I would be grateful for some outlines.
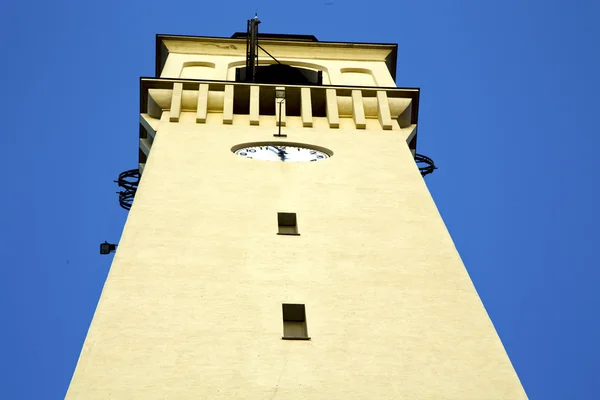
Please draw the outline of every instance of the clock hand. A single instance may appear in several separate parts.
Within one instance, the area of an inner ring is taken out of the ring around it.
[[[288,153],[285,150],[281,149],[276,146],[272,145],[268,145],[271,147],[275,148],[277,151],[277,153],[283,162],[285,159],[285,155]]]
[[[273,147],[274,148],[280,153],[282,153],[286,154],[288,153],[284,150],[274,145],[270,144],[269,146]]]

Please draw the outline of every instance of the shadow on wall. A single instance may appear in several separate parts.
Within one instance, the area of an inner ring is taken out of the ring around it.
[[[185,79],[209,79],[207,80],[215,79],[215,64],[210,62],[184,62],[182,68],[180,75],[180,78]]]
[[[358,86],[378,86],[375,78],[371,70],[367,69],[359,68],[341,68],[341,74],[342,80],[341,85]]]

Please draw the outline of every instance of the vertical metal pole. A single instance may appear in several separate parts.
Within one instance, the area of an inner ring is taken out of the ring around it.
[[[255,82],[256,78],[256,74],[258,65],[258,24],[260,24],[260,21],[256,15],[254,18],[248,21],[247,45],[246,76],[246,81]]]
[[[246,49],[246,78],[245,78],[248,82],[248,78],[250,71],[250,62],[251,58],[250,51],[252,37],[251,36],[251,20],[247,20],[247,28]]]
[[[287,137],[287,135],[285,134],[281,134],[281,129],[282,111],[282,103],[286,100],[284,99],[280,99],[279,104],[279,118],[278,129],[278,133],[273,135],[273,136],[278,137]]]
[[[281,124],[282,114],[281,112],[283,100],[280,100],[279,103],[279,123],[278,136],[281,136]]]

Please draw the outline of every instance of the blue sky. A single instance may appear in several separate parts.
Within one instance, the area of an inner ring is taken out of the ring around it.
[[[0,399],[61,399],[65,394],[112,259],[98,254],[98,244],[104,240],[118,242],[127,214],[118,207],[114,180],[120,171],[137,167],[139,76],[153,76],[155,33],[222,36],[245,30],[245,21],[259,11],[262,32],[312,34],[325,41],[398,42],[398,86],[421,87],[419,152],[434,158],[440,168],[426,181],[488,312],[531,399],[600,399],[600,381],[596,378],[600,356],[598,310],[600,277],[598,255],[598,145],[599,74],[600,3],[591,1],[377,1],[307,0],[297,5],[279,1],[111,1],[3,2],[0,6],[2,109],[1,159],[4,189],[0,214],[0,312],[3,328],[0,333]]]

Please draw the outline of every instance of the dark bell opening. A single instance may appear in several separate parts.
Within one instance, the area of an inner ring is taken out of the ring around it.
[[[272,64],[270,65],[257,67],[255,83],[279,84],[308,85],[322,85],[322,71],[315,71],[308,69],[281,64]],[[236,81],[241,82],[249,82],[253,80],[247,76],[246,67],[241,67],[236,69]]]

